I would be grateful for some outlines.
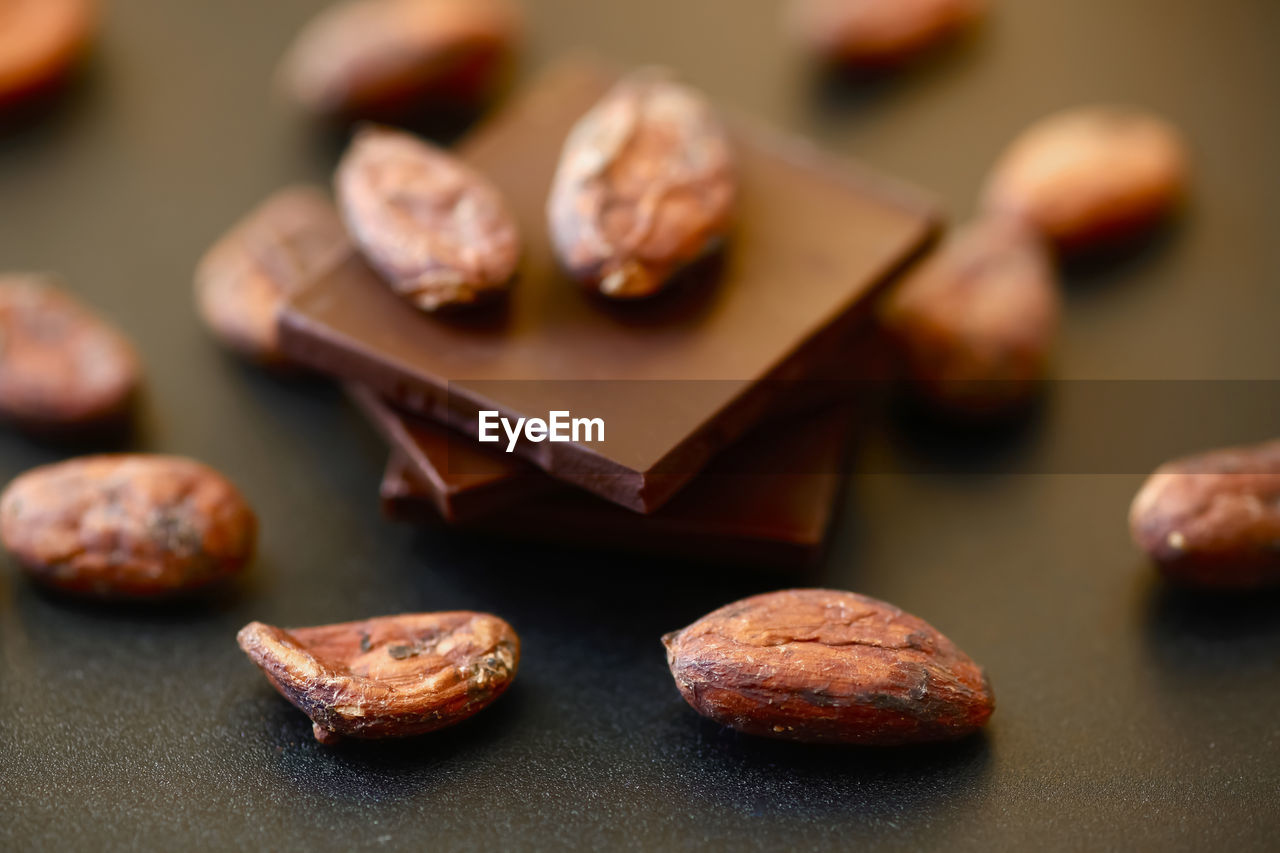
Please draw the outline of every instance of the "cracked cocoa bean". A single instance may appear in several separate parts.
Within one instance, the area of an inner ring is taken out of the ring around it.
[[[123,335],[59,287],[47,276],[24,274],[0,275],[0,417],[33,431],[59,433],[92,428],[120,420],[126,414],[141,380],[141,366],[132,344]]]
[[[681,631],[664,636],[669,665],[681,694],[696,711],[712,720],[747,734],[806,742],[889,745],[950,740],[969,735],[984,726],[994,709],[994,696],[982,669],[932,626],[884,602],[848,592],[808,588],[758,595],[720,608]]]
[[[91,38],[95,22],[94,4],[88,0],[0,0],[0,104],[10,103],[42,94],[62,81],[81,57]]]
[[[483,303],[504,295],[515,273],[521,252],[518,228],[500,192],[488,179],[448,153],[409,134],[388,129],[368,128],[359,132],[337,170],[336,185],[340,208],[350,234],[368,261],[397,293],[423,311]]]
[[[655,70],[637,72],[616,85],[571,131],[564,148],[548,203],[549,232],[563,268],[582,285],[614,299],[646,298],[662,290],[676,273],[716,248],[728,231],[737,194],[731,142],[715,112],[701,95]]]
[[[419,111],[427,104],[471,105],[487,96],[501,79],[515,51],[522,27],[518,10],[507,0],[355,0],[330,7],[308,24],[299,35],[282,64],[280,78],[285,91],[306,109],[324,117],[392,120]]]
[[[1048,369],[1061,311],[1059,289],[1051,258],[1037,234],[1016,220],[991,218],[967,226],[910,274],[887,297],[881,311],[881,322],[901,354],[910,388],[935,407],[950,414],[971,417],[998,416],[1025,403],[1034,395]]]
[[[256,536],[256,517],[238,490],[219,473],[197,461],[176,457],[133,454],[84,457],[34,469],[13,480],[0,497],[0,539],[25,571],[38,582],[66,592],[106,598],[160,598],[202,588],[240,572],[252,554]]]
[[[1186,191],[1190,163],[1182,138],[1174,127],[1156,116],[1128,107],[1084,107],[1064,111],[1040,120],[1015,139],[996,164],[985,186],[983,206],[989,212],[1019,216],[1045,234],[1061,251],[1068,254],[1110,248],[1140,235],[1171,214]]]
[[[218,339],[240,355],[267,366],[286,366],[290,363],[279,348],[277,321],[287,297],[305,288],[354,251],[334,205],[321,191],[308,187],[292,187],[273,194],[213,246],[199,263],[195,279],[196,300],[204,321]]]
[[[1162,465],[1147,481],[1131,503],[1130,528],[1133,541],[1154,560],[1169,579],[1192,586],[1227,589],[1248,589],[1280,584],[1280,439],[1259,445],[1218,450]]]
[[[418,735],[456,724],[489,706],[511,685],[519,663],[520,647],[517,635],[503,619],[472,611],[399,615],[318,627],[283,629],[254,621],[238,632],[238,643],[280,693],[312,720],[315,738],[325,744],[342,738],[375,739]]]
[[[790,7],[790,23],[800,41],[823,60],[855,66],[883,67],[900,64],[972,27],[985,14],[986,0],[792,0]]]

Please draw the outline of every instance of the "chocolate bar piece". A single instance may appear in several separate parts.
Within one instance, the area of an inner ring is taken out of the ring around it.
[[[518,458],[501,453],[487,452],[465,436],[440,425],[398,412],[366,386],[348,382],[346,392],[405,465],[414,470],[412,498],[430,505],[443,520],[452,524],[467,523],[553,492],[570,488]]]
[[[467,440],[442,427],[399,412],[366,389],[351,388],[352,395],[393,448],[382,486],[383,505],[392,517],[423,522],[439,521],[442,516],[464,528],[520,538],[773,567],[800,567],[820,556],[841,492],[855,409],[851,403],[776,419],[758,427],[725,451],[689,486],[653,515],[640,515],[563,484],[530,467],[513,461],[506,477],[496,476],[505,459],[489,456],[494,467],[489,476],[447,474],[447,465],[460,452],[487,455],[477,447],[457,447]]]
[[[937,230],[935,210],[914,193],[820,154],[809,145],[739,121],[731,122],[741,186],[737,225],[720,256],[657,298],[639,304],[609,305],[584,293],[558,269],[546,234],[545,203],[562,144],[572,125],[608,88],[613,78],[590,64],[572,63],[553,73],[460,147],[460,156],[489,176],[505,195],[523,233],[526,249],[510,299],[491,313],[427,317],[397,297],[356,257],[293,298],[281,318],[282,344],[290,356],[323,372],[368,385],[400,405],[477,437],[477,414],[488,409],[507,419],[548,418],[553,411],[604,421],[604,441],[517,442],[515,452],[555,476],[637,511],[653,512],[687,483],[712,457],[770,411],[778,389],[826,360],[868,309],[872,292],[919,251]]]

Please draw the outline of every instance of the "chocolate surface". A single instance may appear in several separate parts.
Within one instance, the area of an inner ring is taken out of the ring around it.
[[[351,383],[346,388],[348,395],[398,456],[387,468],[403,472],[405,499],[420,504],[429,504],[442,519],[451,523],[465,523],[489,515],[533,498],[568,488],[530,465],[514,457],[486,452],[462,435],[424,419],[400,413],[367,387]]]
[[[471,433],[478,410],[497,410],[505,417],[545,417],[553,409],[606,421],[605,442],[519,444],[515,451],[550,473],[637,511],[652,512],[689,481],[713,455],[767,413],[780,380],[803,376],[864,312],[869,294],[925,244],[937,227],[935,213],[917,194],[822,155],[809,145],[738,121],[731,126],[742,183],[737,225],[721,257],[695,271],[660,297],[639,305],[612,306],[586,296],[559,270],[545,234],[545,203],[562,144],[571,126],[607,90],[612,77],[590,65],[570,62],[552,73],[462,146],[460,157],[489,176],[504,194],[528,243],[509,302],[481,318],[423,317],[401,302],[356,258],[292,300],[282,319],[282,341],[292,356],[320,370],[367,384],[400,405]]]
[[[508,536],[674,556],[694,557],[774,568],[802,567],[820,556],[839,500],[856,408],[848,403],[801,415],[787,415],[762,424],[722,453],[694,482],[653,515],[640,515],[555,481],[532,467],[486,453],[445,428],[397,411],[365,389],[349,388],[349,392],[391,445],[392,453],[382,484],[382,498],[389,515],[405,520],[430,522],[441,517],[467,528]],[[472,467],[484,462],[491,466],[487,475]],[[450,473],[462,463],[467,473]]]

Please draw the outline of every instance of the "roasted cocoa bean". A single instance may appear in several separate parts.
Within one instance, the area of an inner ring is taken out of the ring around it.
[[[0,417],[31,430],[57,433],[95,427],[119,420],[125,415],[141,379],[141,366],[132,344],[120,333],[45,276],[24,274],[0,275]]]
[[[737,189],[730,139],[714,111],[701,95],[653,69],[635,73],[618,84],[574,126],[566,142],[549,200],[548,213],[551,236],[562,265],[569,274],[585,286],[613,299],[632,299],[650,296],[661,290],[678,271],[713,250],[729,230]]]
[[[251,360],[270,366],[283,366],[289,363],[278,345],[277,320],[287,298],[312,283],[354,251],[334,205],[321,191],[308,187],[292,187],[274,194],[248,215],[212,247],[199,264],[194,281],[198,306],[205,323],[224,344]]]
[[[518,228],[499,190],[485,177],[446,152],[407,133],[386,129],[369,128],[358,133],[339,167],[336,179],[338,203],[350,233],[370,264],[378,270],[396,292],[424,311],[482,303],[503,295],[515,273],[521,252]]]
[[[1060,316],[1060,293],[1050,256],[1038,235],[1014,219],[987,218],[967,226],[903,279],[886,297],[881,314],[882,323],[900,353],[911,389],[935,407],[954,415],[980,417],[1008,412],[1031,398],[1048,369]]]
[[[93,3],[88,0],[0,0],[0,105],[43,93],[64,79],[80,58],[91,38],[96,17]]]
[[[283,62],[280,75],[285,91],[310,112],[329,117],[391,120],[435,104],[471,105],[494,90],[514,54],[522,29],[519,12],[508,0],[353,0],[327,8],[302,30]]]
[[[991,213],[1017,215],[1041,231],[1065,254],[1115,246],[1144,232],[1169,215],[1186,192],[1190,160],[1178,130],[1162,119],[1135,109],[1122,107],[1085,107],[1063,111],[1041,120],[1019,135],[1000,158],[986,184],[982,206]]]
[[[238,573],[253,553],[256,535],[256,517],[238,490],[219,473],[200,463],[184,458],[138,454],[85,457],[34,469],[13,480],[0,497],[0,538],[19,564],[38,582],[63,591],[106,598],[158,598],[200,588]]]
[[[982,669],[932,626],[884,602],[848,592],[812,589],[783,591],[755,596],[718,609],[681,631],[664,636],[669,665],[681,694],[694,709],[712,720],[748,734],[806,742],[891,745],[956,739],[980,730],[994,710],[994,697]]]
[[[856,66],[882,67],[900,64],[972,27],[984,14],[987,0],[792,0],[790,7],[790,25],[803,44],[825,61]]]
[[[1130,513],[1130,529],[1134,542],[1153,558],[1168,578],[1191,586],[1227,589],[1247,589],[1280,584],[1280,439],[1259,445],[1219,450],[1165,464],[1150,477],[1134,499]]]
[[[326,626],[286,630],[254,621],[238,632],[239,645],[284,697],[311,718],[316,739],[326,744],[343,737],[373,739],[418,735],[456,724],[486,708],[508,688],[516,674],[520,653],[519,638],[506,622],[492,615],[472,612],[446,612],[393,616]]]

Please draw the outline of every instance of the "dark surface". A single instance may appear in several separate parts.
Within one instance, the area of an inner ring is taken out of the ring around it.
[[[222,468],[242,486],[263,516],[262,553],[245,588],[207,607],[118,611],[44,597],[10,569],[0,575],[0,848],[357,849],[619,847],[966,849],[1274,849],[1280,830],[1280,597],[1210,600],[1166,590],[1127,542],[1124,513],[1148,462],[1096,475],[1051,460],[1099,411],[1060,407],[1058,386],[1039,417],[982,454],[900,421],[873,433],[828,561],[820,572],[785,579],[615,556],[460,541],[383,522],[375,499],[386,451],[334,388],[268,379],[225,358],[198,326],[189,289],[199,254],[248,208],[291,179],[323,177],[337,149],[272,100],[265,84],[289,36],[318,2],[116,0],[86,83],[54,112],[0,139],[0,266],[55,269],[136,337],[151,374],[140,447],[191,454]],[[823,85],[777,35],[774,3],[737,0],[544,0],[532,3],[529,70],[580,44],[622,61],[664,60],[722,100],[938,191],[959,217],[970,211],[984,168],[1016,130],[1051,108],[1099,98],[1150,104],[1187,129],[1196,153],[1195,204],[1182,225],[1133,256],[1073,273],[1058,371],[1072,379],[1277,379],[1280,252],[1274,215],[1280,192],[1280,112],[1275,110],[1280,6],[1270,0],[1005,0],[981,36],[887,83]],[[657,637],[736,597],[791,583],[827,583],[887,599],[931,621],[990,671],[999,703],[987,736],[944,749],[865,754],[748,741],[703,723],[683,704],[668,676]],[[274,693],[234,644],[234,632],[251,618],[301,626],[410,609],[487,608],[507,618],[524,638],[523,667],[509,696],[465,726],[414,743],[327,749],[313,742],[305,718]],[[1263,404],[1226,419],[1188,392],[1167,422],[1182,451],[1280,434]],[[65,453],[7,434],[0,441],[3,477]],[[1237,386],[1259,403],[1278,386],[1258,381]]]
[[[612,424],[595,442],[517,442],[514,454],[565,480],[638,512],[653,512],[696,475],[712,456],[766,414],[790,378],[810,375],[866,319],[872,296],[937,234],[938,212],[920,191],[816,153],[802,142],[736,120],[730,125],[739,185],[733,230],[722,251],[658,297],[628,304],[588,299],[561,271],[547,231],[546,209],[564,142],[579,119],[610,91],[614,76],[576,57],[554,64],[458,146],[458,154],[499,188],[522,235],[523,253],[511,293],[500,306],[456,316],[427,316],[396,295],[360,259],[336,266],[290,297],[279,323],[282,350],[292,358],[323,373],[366,384],[406,408],[476,435],[478,412],[494,409],[512,422],[562,411]]]

